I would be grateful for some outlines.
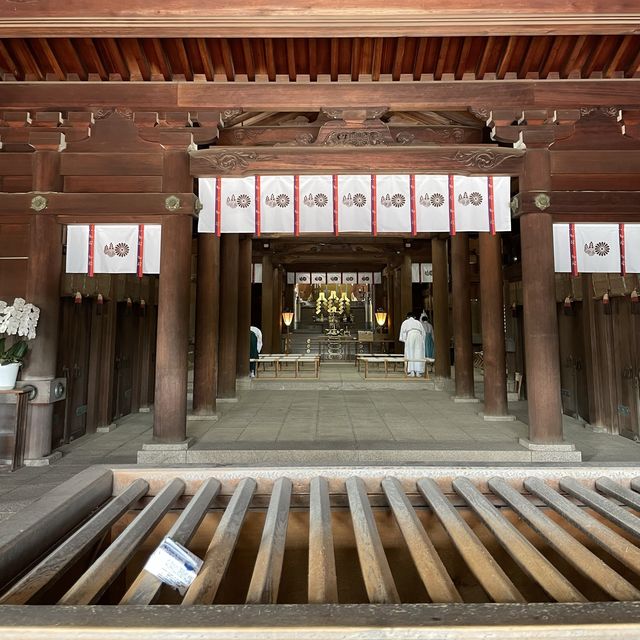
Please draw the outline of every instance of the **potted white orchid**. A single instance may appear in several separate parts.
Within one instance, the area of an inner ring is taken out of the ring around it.
[[[36,329],[40,313],[40,309],[34,305],[26,302],[21,298],[15,298],[12,306],[0,300],[0,390],[10,390],[15,387],[18,371],[28,350],[27,340],[33,340],[36,336]],[[15,340],[10,346],[6,347],[6,336],[18,336],[23,339]]]

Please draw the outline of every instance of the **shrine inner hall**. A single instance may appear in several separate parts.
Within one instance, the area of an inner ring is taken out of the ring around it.
[[[494,0],[462,0],[453,8],[432,2],[228,3],[70,2],[7,0],[0,8],[0,635],[103,638],[115,634],[185,638],[392,637],[396,638],[637,637],[640,623],[640,495],[640,14],[634,2],[529,2],[506,8]],[[189,558],[189,584],[179,584],[150,571],[166,545]]]

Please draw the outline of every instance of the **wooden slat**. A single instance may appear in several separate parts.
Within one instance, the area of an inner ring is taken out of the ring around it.
[[[295,82],[296,78],[296,67],[295,46],[293,38],[286,38],[286,50],[287,68],[290,81]]]
[[[278,478],[274,483],[270,502],[263,530],[260,546],[246,600],[246,604],[277,604],[277,599],[284,555],[292,486],[291,480],[284,478]]]
[[[247,75],[248,80],[253,81],[255,80],[255,65],[253,53],[251,43],[248,39],[242,39],[242,44],[243,56],[245,64],[245,71]]]
[[[540,535],[575,568],[585,576],[595,582],[598,586],[612,597],[621,601],[640,599],[640,592],[631,584],[575,539],[561,527],[550,519],[539,509],[533,505],[517,491],[500,478],[491,478],[488,482],[491,491],[503,499]]]
[[[486,41],[486,43],[481,57],[476,69],[476,76],[478,80],[482,80],[487,71],[488,67],[489,60],[494,46],[497,39],[495,36],[489,36]]]
[[[393,61],[392,72],[392,80],[396,81],[400,80],[400,77],[402,73],[402,65],[404,57],[405,48],[406,44],[406,38],[402,37],[397,39]]]
[[[534,580],[554,599],[559,602],[583,602],[588,601],[535,547],[508,519],[502,516],[500,512],[476,487],[469,479],[461,477],[454,480],[452,484],[454,489],[478,515],[521,569]]]
[[[567,58],[561,69],[561,77],[566,78],[573,71],[581,68],[582,64],[578,62],[578,57],[588,36],[582,35],[576,37],[576,39],[574,43],[570,54]]]
[[[352,519],[361,569],[370,603],[387,604],[399,604],[400,600],[374,519],[364,483],[360,477],[351,477],[346,480],[346,487]]]
[[[256,481],[250,478],[245,478],[238,484],[212,539],[206,552],[200,572],[186,593],[182,605],[203,604],[209,604],[213,602],[220,584],[225,574],[237,543],[239,534],[256,487]]]
[[[411,556],[429,596],[433,602],[459,602],[463,601],[437,552],[402,488],[401,483],[395,478],[389,477],[382,480],[382,487],[410,552]]]
[[[378,36],[375,40],[373,50],[372,64],[371,69],[372,81],[379,81],[381,74],[382,56],[384,39]]]
[[[582,509],[552,489],[541,480],[536,478],[526,478],[523,483],[526,489],[541,499],[570,523],[582,531],[592,540],[611,555],[640,575],[640,550],[620,535],[599,521],[589,515]]]
[[[328,483],[326,479],[321,477],[311,479],[310,485],[309,532],[308,603],[338,603],[337,582]]]
[[[0,604],[25,604],[46,587],[58,580],[73,563],[105,534],[109,529],[130,507],[133,503],[146,494],[149,485],[144,480],[138,479],[133,482],[70,537],[39,563],[7,592],[0,600]]]
[[[57,604],[70,605],[91,604],[97,600],[110,585],[134,554],[141,543],[149,536],[153,529],[180,495],[184,492],[185,484],[182,480],[176,478],[166,485],[109,547],[100,557],[62,597]]]
[[[203,519],[211,503],[220,491],[221,484],[217,479],[209,478],[203,482],[169,531],[166,536],[181,545],[187,546]],[[120,604],[148,605],[154,602],[161,589],[162,581],[152,574],[143,569],[121,600]]]
[[[635,487],[628,489],[620,485],[607,477],[603,477],[596,480],[595,485],[598,490],[624,503],[638,511],[640,511],[640,495],[635,491]]]
[[[511,35],[508,40],[505,48],[501,55],[496,71],[496,77],[499,79],[503,79],[507,71],[512,60],[513,53],[517,43],[517,38]]]
[[[330,63],[330,76],[332,81],[338,81],[339,59],[339,38],[331,38]]]
[[[622,507],[618,505],[594,491],[589,489],[577,480],[568,477],[561,479],[559,485],[566,492],[582,501],[582,502],[596,511],[628,532],[640,538],[640,519]]]
[[[418,481],[417,486],[427,502],[442,523],[455,546],[487,594],[496,602],[525,602],[524,598],[455,508],[443,494],[435,481],[431,479],[423,478]]]
[[[421,38],[419,38],[419,42],[416,53],[415,58],[413,74],[413,80],[416,81],[420,80],[422,72],[424,65],[427,48],[428,40],[425,36]]]

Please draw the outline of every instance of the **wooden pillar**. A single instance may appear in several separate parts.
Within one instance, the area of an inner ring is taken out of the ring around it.
[[[563,441],[559,346],[555,286],[552,216],[542,213],[528,213],[521,217],[521,237],[524,327],[527,391],[529,418],[529,440],[537,444],[555,444]]]
[[[469,239],[467,233],[459,233],[451,237],[452,265],[453,328],[454,333],[455,381],[455,398],[466,399],[474,397],[474,384],[471,315],[470,294],[469,257]]]
[[[412,265],[410,255],[405,254],[400,268],[401,290],[400,289],[401,305],[401,321],[403,321],[407,314],[413,310],[412,281]]]
[[[186,438],[188,346],[192,233],[192,218],[186,215],[163,215],[160,272],[157,339],[156,344],[156,372],[153,435],[155,443],[182,443]]]
[[[589,413],[590,426],[611,429],[610,413],[607,409],[604,396],[601,390],[601,385],[608,383],[602,380],[603,365],[601,353],[599,347],[598,333],[596,323],[596,301],[594,297],[593,278],[592,274],[582,274],[582,316],[584,343],[585,367]]]
[[[272,348],[275,354],[283,351],[282,338],[282,328],[283,324],[281,315],[283,308],[282,297],[283,299],[283,270],[280,266],[273,269],[273,297],[272,310],[273,314],[272,319]]]
[[[158,319],[156,345],[156,368],[153,433],[154,441],[158,443],[178,443],[186,440],[188,352],[191,279],[192,217],[184,214],[162,215],[162,233],[159,286]],[[182,193],[192,191],[193,181],[190,175],[188,149],[192,142],[192,136],[186,133],[182,135],[161,136],[160,142],[165,146],[163,173],[163,191],[167,193]]]
[[[273,323],[273,304],[274,296],[273,291],[274,279],[272,259],[271,255],[264,255],[262,261],[262,324],[261,329],[263,337],[263,347],[262,351],[265,353],[273,353],[274,349],[272,345]]]
[[[29,344],[28,364],[21,373],[21,379],[40,387],[56,377],[60,305],[60,281],[62,266],[62,229],[53,216],[44,211],[31,216],[30,233],[30,252],[28,264],[26,299],[40,308],[40,316],[37,329],[37,339]],[[65,147],[65,135],[55,132],[35,132],[30,134],[29,144],[36,149],[32,156],[33,190],[43,192],[63,190],[59,173],[60,153]],[[39,403],[35,402],[30,404],[24,459],[42,458],[51,452],[53,403]]]
[[[451,374],[450,345],[449,310],[448,268],[447,251],[447,239],[433,238],[432,243],[433,297],[433,317],[435,352],[435,375],[439,377],[450,378]]]
[[[238,295],[238,330],[237,353],[237,377],[249,377],[250,339],[251,315],[251,290],[252,260],[252,240],[250,236],[244,236],[239,240]]]
[[[504,325],[504,312],[501,238],[498,234],[479,233],[480,268],[480,283],[483,353],[484,367],[484,418],[506,416],[508,413],[506,375],[506,359]]]
[[[404,344],[399,341],[399,334],[401,325],[404,320],[404,316],[401,311],[401,285],[400,268],[395,266],[392,273],[393,289],[393,298],[392,302],[393,306],[394,328],[394,332],[393,336],[396,342],[396,351],[403,354]]]
[[[221,239],[221,271],[220,294],[220,328],[219,349],[218,398],[235,398],[236,394],[237,349],[238,333],[238,294],[239,238],[238,234],[224,234]],[[247,333],[247,342],[249,338]]]
[[[193,398],[193,414],[198,415],[215,415],[218,378],[218,346],[219,324],[220,282],[220,238],[212,234],[203,234],[198,235],[198,245],[196,287],[196,315]]]
[[[524,336],[526,357],[526,381],[529,416],[529,441],[535,444],[557,444],[563,441],[559,339],[555,287],[553,240],[553,221],[551,215],[529,204],[520,216],[522,265]],[[520,179],[520,192],[547,192],[551,190],[550,154],[548,144],[553,140],[550,133],[546,142],[531,142],[527,147],[524,173]]]

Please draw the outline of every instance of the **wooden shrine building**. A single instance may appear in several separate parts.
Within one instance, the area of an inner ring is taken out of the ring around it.
[[[449,338],[455,346],[455,396],[473,399],[472,299],[480,299],[486,416],[507,416],[506,360],[523,374],[529,408],[529,447],[563,446],[562,410],[615,433],[639,437],[640,322],[633,228],[640,222],[640,12],[634,1],[569,3],[534,0],[508,8],[493,0],[462,0],[453,9],[433,2],[378,1],[319,4],[252,2],[198,6],[176,1],[112,3],[5,0],[0,13],[0,300],[23,297],[41,308],[39,331],[20,379],[38,388],[28,418],[26,459],[43,460],[63,441],[108,426],[126,413],[154,409],[154,438],[159,445],[186,441],[189,338],[194,338],[193,414],[214,415],[217,399],[236,396],[236,378],[248,375],[248,326],[257,317],[269,351],[281,351],[281,313],[288,304],[287,271],[377,271],[392,339],[419,293],[411,282],[412,263],[431,263],[437,377],[450,377]],[[364,175],[510,177],[511,231],[422,231],[416,228],[399,233],[197,233],[203,201],[198,179]],[[71,226],[161,225],[160,273],[66,273]],[[595,224],[629,226],[626,271],[555,273],[554,226]],[[262,285],[251,285],[254,264],[262,265]],[[66,384],[66,400],[55,398],[55,381]],[[508,352],[505,345],[505,325],[513,326]],[[251,291],[262,303],[252,314]]]

